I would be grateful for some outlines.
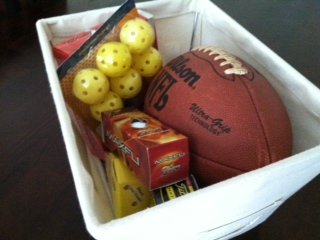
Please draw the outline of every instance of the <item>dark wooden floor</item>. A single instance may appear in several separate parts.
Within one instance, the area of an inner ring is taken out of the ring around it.
[[[0,150],[0,240],[63,239],[92,239],[85,229],[74,186],[62,137],[49,88],[34,24],[37,19],[90,9],[98,8],[121,3],[121,1],[106,1],[90,0],[82,1],[52,0],[28,0],[24,1],[2,0],[0,4]],[[272,0],[255,1],[251,0],[216,0],[215,3],[222,8],[319,87],[320,85],[320,2],[316,0],[305,1],[301,0],[282,1]],[[311,240],[320,239],[320,178],[318,177],[286,202],[276,213],[260,226],[237,239],[274,240]]]

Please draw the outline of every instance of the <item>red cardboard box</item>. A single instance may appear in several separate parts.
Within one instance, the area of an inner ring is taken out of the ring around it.
[[[93,32],[94,31],[91,31],[87,32],[82,32],[69,37],[58,43],[53,45],[53,52],[56,58],[62,62],[68,58],[70,56],[85,42],[92,36]]]
[[[102,122],[103,140],[107,148],[113,151],[118,151],[121,157],[144,183],[148,186],[149,190],[153,190],[165,186],[169,185],[189,177],[189,149],[187,137],[162,124],[162,123],[146,114],[137,110],[127,110],[108,113],[103,113]]]

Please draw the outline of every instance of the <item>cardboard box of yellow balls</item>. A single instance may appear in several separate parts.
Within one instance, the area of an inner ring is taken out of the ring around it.
[[[84,141],[92,153],[103,160],[104,154],[104,150],[99,135],[95,132],[101,121],[101,113],[120,109],[128,106],[140,107],[149,78],[153,77],[161,68],[163,63],[162,58],[156,47],[156,36],[154,27],[149,19],[139,13],[135,6],[133,1],[129,1],[117,10],[72,56],[60,65],[57,71],[60,79],[64,97],[69,108],[68,109],[79,131]]]
[[[106,156],[106,163],[105,167],[107,175],[107,181],[111,194],[111,201],[113,208],[113,212],[116,218],[124,217],[142,210],[148,207],[152,201],[152,196],[151,192],[147,189],[146,185],[142,183],[130,169],[126,166],[124,161],[120,159],[118,155],[114,153],[108,153]]]

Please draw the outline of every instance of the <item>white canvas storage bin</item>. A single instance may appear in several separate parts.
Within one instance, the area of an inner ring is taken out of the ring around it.
[[[188,50],[192,41],[193,46],[212,45],[224,48],[248,62],[269,79],[271,83],[278,92],[287,108],[291,119],[294,136],[293,156],[273,164],[197,191],[174,200],[123,218],[114,220],[108,198],[103,170],[98,160],[90,156],[72,123],[65,105],[56,71],[57,66],[51,49],[50,40],[56,37],[67,36],[80,32],[106,20],[118,8],[114,7],[64,16],[38,20],[37,29],[45,64],[65,143],[80,205],[87,229],[94,238],[101,240],[151,239],[162,240],[229,239],[249,230],[265,220],[288,198],[320,173],[320,91],[304,77],[227,15],[208,0],[161,0],[138,4],[136,6],[155,15],[159,47],[164,55],[166,61]],[[194,37],[192,33],[192,24],[195,24]]]

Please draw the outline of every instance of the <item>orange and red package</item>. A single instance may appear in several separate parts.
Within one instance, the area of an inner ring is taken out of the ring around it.
[[[112,151],[118,151],[122,159],[135,173],[140,180],[147,186],[150,191],[179,181],[189,176],[189,149],[187,137],[162,124],[161,122],[142,112],[134,109],[125,109],[119,111],[102,113],[102,133],[105,146]]]
[[[66,55],[67,59],[58,67],[57,72],[59,78],[64,99],[70,116],[82,138],[85,144],[89,148],[90,152],[100,159],[104,159],[105,151],[100,137],[97,133],[100,123],[93,116],[91,109],[92,105],[87,104],[79,100],[74,93],[74,79],[80,71],[93,68],[96,69],[97,65],[96,59],[98,50],[105,44],[110,42],[119,41],[119,33],[121,28],[129,21],[141,16],[140,11],[135,6],[134,0],[127,0],[112,16],[105,21],[102,25],[97,23],[96,27],[93,27],[94,33],[87,34],[83,33],[79,33],[79,36],[74,36],[69,39],[72,47],[77,49],[73,49]],[[139,97],[139,98],[127,101],[124,103],[138,107],[143,99],[142,92]],[[151,15],[147,17],[151,21]]]

